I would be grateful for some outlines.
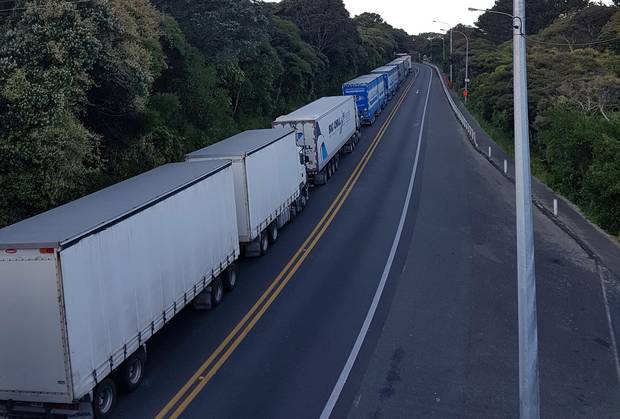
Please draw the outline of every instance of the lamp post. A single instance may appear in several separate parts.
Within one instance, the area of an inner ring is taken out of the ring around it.
[[[449,24],[450,23],[435,20],[432,22],[447,25],[450,32],[450,79],[451,85],[453,82],[453,66],[452,62],[453,46],[453,36],[451,27],[453,26]]]
[[[464,36],[464,37],[466,41],[466,51],[465,72],[465,81],[464,79],[465,90],[468,94],[469,78],[469,67],[468,69],[469,63],[469,37],[463,32],[458,30],[452,29],[452,31]],[[465,96],[465,101],[467,104],[468,97],[467,93]]]
[[[526,55],[525,20],[525,0],[513,0],[513,15],[492,10],[483,10],[470,8],[470,11],[483,11],[510,17],[513,22],[514,101],[515,153],[515,168],[517,227],[518,296],[519,362],[519,385],[520,419],[540,419],[540,405],[538,358],[538,344],[534,246],[532,209],[528,101]]]

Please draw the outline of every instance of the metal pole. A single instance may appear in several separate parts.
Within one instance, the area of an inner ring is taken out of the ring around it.
[[[518,291],[519,367],[520,419],[540,419],[539,397],[538,346],[535,269],[532,206],[529,137],[529,127],[526,58],[525,25],[525,7],[524,0],[514,0],[513,38],[514,60],[514,108],[516,192],[517,234]]]
[[[453,58],[453,32],[451,28],[450,33],[450,78],[451,86],[453,83],[453,62],[452,64]]]
[[[467,94],[465,97],[465,103],[467,103],[468,99],[469,91],[468,87],[469,79],[469,73],[468,69],[469,61],[469,39],[466,35],[466,56],[465,77],[465,92],[466,90]]]
[[[432,64],[433,60],[433,38],[429,38],[430,44],[431,44],[430,53],[430,61]]]
[[[445,64],[446,59],[446,55],[445,40],[445,36],[442,36],[443,48],[443,60]],[[444,68],[445,70],[445,67]]]

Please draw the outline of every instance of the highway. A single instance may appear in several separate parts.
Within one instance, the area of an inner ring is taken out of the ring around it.
[[[516,280],[514,186],[472,149],[451,111],[438,79],[428,66],[418,65],[418,76],[410,78],[374,126],[366,129],[356,151],[342,160],[339,171],[326,186],[314,189],[307,210],[285,229],[266,257],[241,261],[238,286],[214,312],[183,311],[151,341],[148,350],[148,371],[143,385],[134,394],[121,396],[114,418],[409,418],[413,417],[450,418],[518,417]],[[610,334],[601,284],[594,264],[578,245],[541,213],[534,213],[536,230],[542,417],[617,417],[620,407],[617,353]]]

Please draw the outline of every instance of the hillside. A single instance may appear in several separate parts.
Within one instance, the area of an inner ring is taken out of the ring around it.
[[[620,235],[620,12],[617,6],[606,6],[581,0],[557,2],[545,0],[527,2],[529,17],[527,30],[530,126],[534,169],[536,175],[577,204],[596,222],[614,235]],[[470,36],[470,93],[468,106],[493,136],[512,153],[513,120],[512,49],[509,20],[503,16],[486,13],[480,17],[476,28],[460,26],[456,28]],[[464,37],[455,33],[454,80],[456,90],[463,89],[465,53]],[[511,1],[498,0],[493,10],[510,12]],[[435,57],[441,57],[441,41],[433,43]],[[415,45],[424,45],[426,55],[431,53],[429,43],[418,40]],[[442,63],[447,72],[448,62]]]
[[[340,0],[286,0],[276,4],[245,0],[91,0],[17,0],[4,2],[0,14],[0,190],[0,226],[9,224],[166,162],[177,161],[186,153],[244,129],[269,126],[273,118],[325,94],[338,94],[342,82],[391,59],[397,50],[409,50],[411,39],[404,31],[393,28],[374,13],[351,17]]]

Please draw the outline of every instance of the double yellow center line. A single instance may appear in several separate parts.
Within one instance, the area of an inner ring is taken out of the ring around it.
[[[400,96],[398,101],[346,183],[323,217],[308,237],[267,289],[242,319],[216,349],[183,386],[154,418],[158,419],[168,418],[173,419],[179,417],[218,371],[265,313],[282,291],[314,248],[334,219],[347,199],[385,134],[416,80],[417,74]]]

